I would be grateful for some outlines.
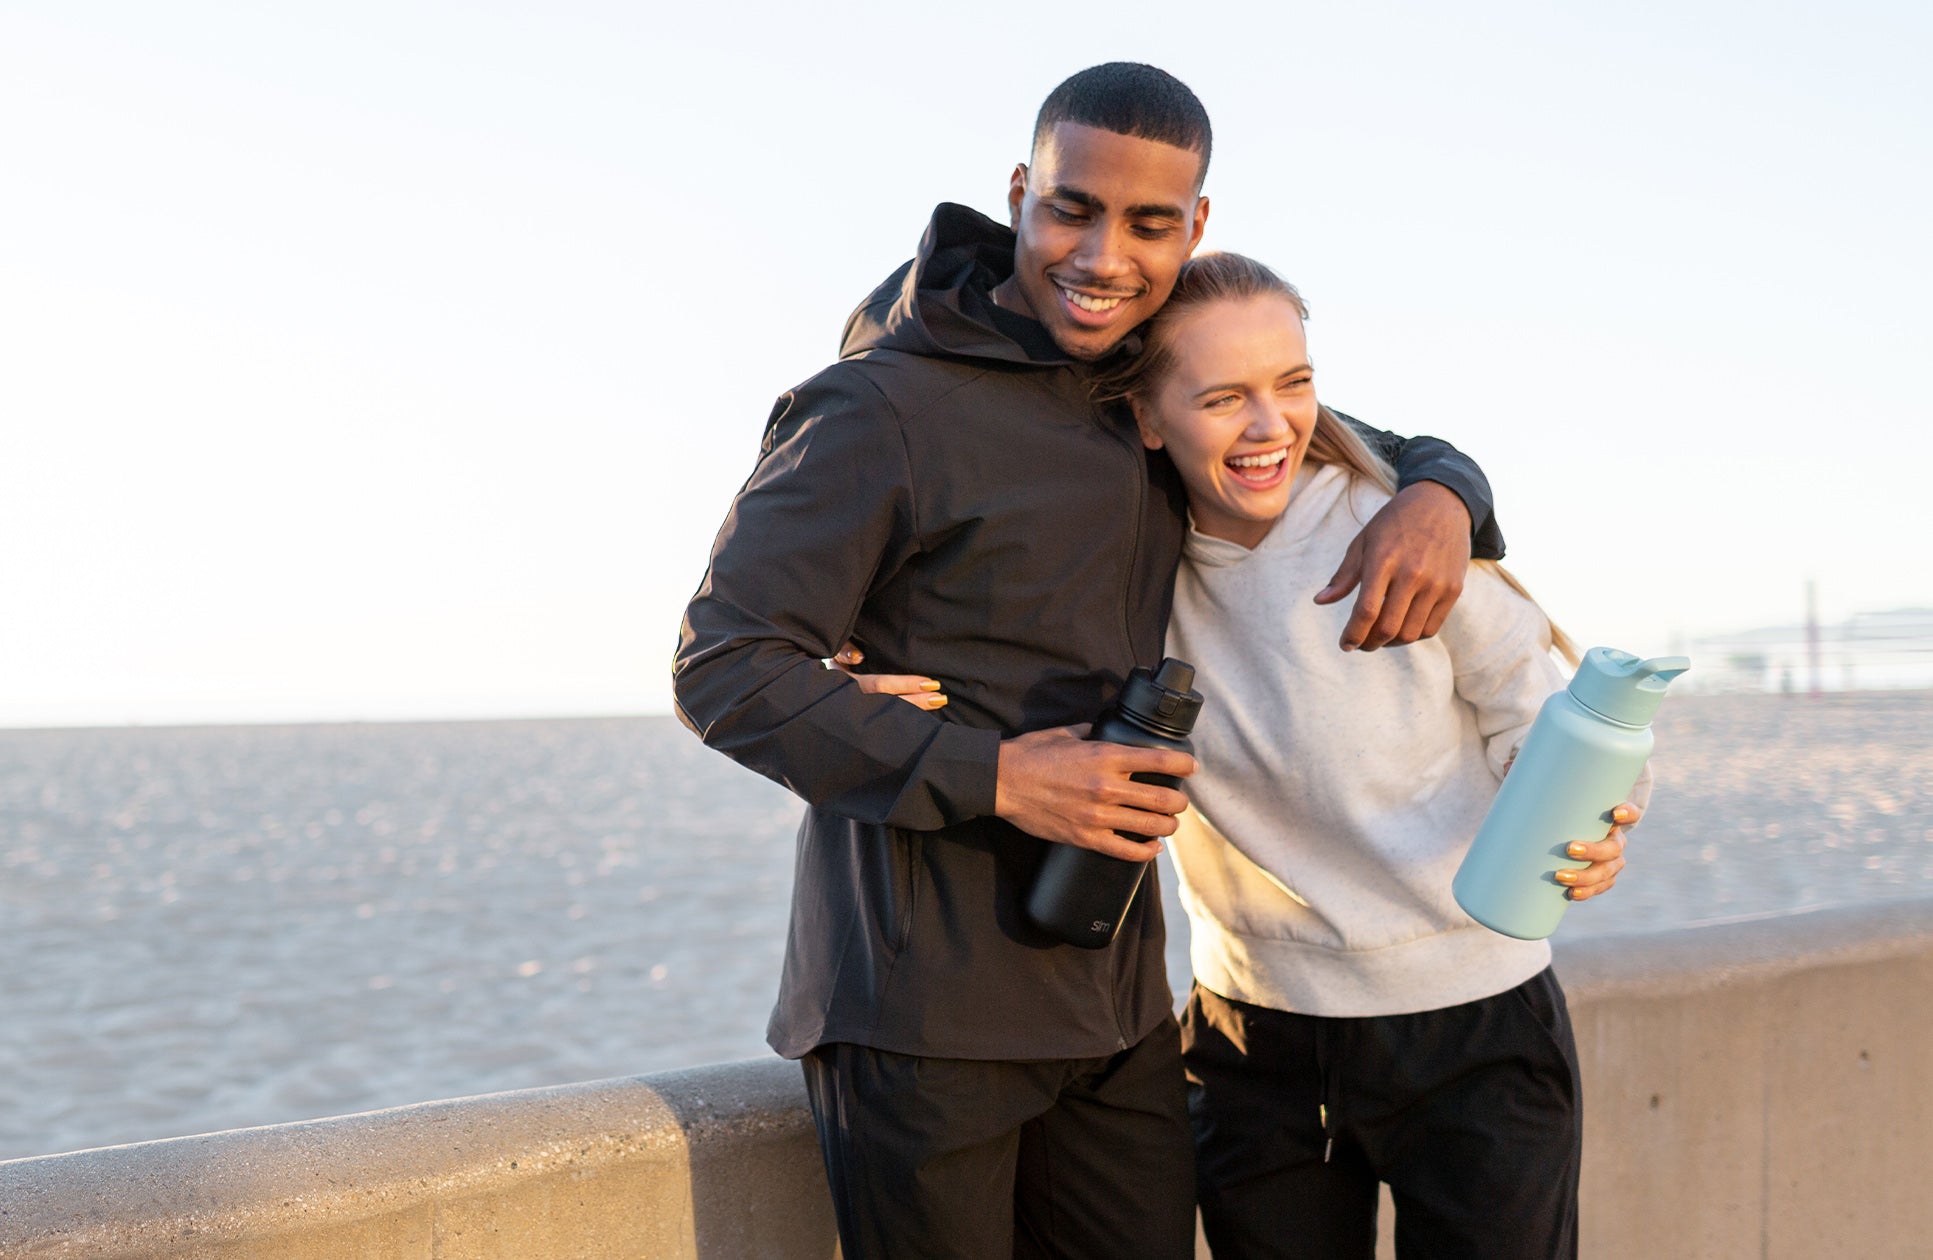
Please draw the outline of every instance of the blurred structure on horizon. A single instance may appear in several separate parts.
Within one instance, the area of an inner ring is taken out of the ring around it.
[[[1920,607],[1857,613],[1840,623],[1783,625],[1687,639],[1685,650],[1693,659],[1694,670],[1684,678],[1689,688],[1705,693],[1840,691],[1933,688],[1933,608]]]

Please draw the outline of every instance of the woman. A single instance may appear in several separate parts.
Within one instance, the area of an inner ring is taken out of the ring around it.
[[[1205,254],[1188,263],[1166,307],[1144,328],[1145,352],[1108,387],[1132,407],[1144,444],[1170,455],[1188,490],[1192,529],[1177,584],[1168,651],[1195,664],[1206,703],[1194,739],[1202,769],[1187,785],[1194,807],[1171,843],[1193,929],[1194,986],[1183,1022],[1204,1224],[1216,1257],[1371,1257],[1379,1181],[1391,1184],[1399,1255],[1574,1257],[1580,1102],[1574,1044],[1547,943],[1515,941],[1478,926],[1453,903],[1450,880],[1540,704],[1565,682],[1550,650],[1575,651],[1496,565],[1473,564],[1458,605],[1435,637],[1397,651],[1345,654],[1334,648],[1348,610],[1312,603],[1353,535],[1395,488],[1390,471],[1317,400],[1298,293],[1263,266],[1236,255]],[[1591,866],[1558,875],[1578,901],[1609,889],[1622,865],[1623,831],[1641,812],[1627,802],[1604,841],[1570,848]],[[929,706],[944,702],[928,679],[897,677],[864,682]]]

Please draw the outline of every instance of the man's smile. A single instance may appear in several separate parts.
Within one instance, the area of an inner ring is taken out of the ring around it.
[[[1145,287],[1128,292],[1111,291],[1090,286],[1075,287],[1049,275],[1049,281],[1060,300],[1061,310],[1067,318],[1077,325],[1093,329],[1107,328],[1122,317],[1124,309],[1146,293]]]
[[[1066,300],[1089,312],[1103,312],[1112,310],[1135,295],[1131,294],[1119,294],[1099,295],[1087,293],[1056,283],[1056,287]]]

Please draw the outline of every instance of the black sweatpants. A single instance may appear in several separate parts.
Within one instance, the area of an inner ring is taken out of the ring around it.
[[[821,1045],[802,1059],[846,1260],[1191,1260],[1194,1246],[1194,1158],[1176,1024],[1171,1017],[1137,1045],[1110,1057],[1088,1059],[1012,1062],[908,1056],[847,1043]]]
[[[1576,1257],[1581,1094],[1571,1027],[1562,991],[1549,968],[1512,990],[1462,1005],[1422,1013],[1362,1018],[1327,1018],[1283,1012],[1229,1000],[1195,985],[1184,1018],[1184,1051],[1198,1151],[1199,1194],[1206,1237],[1217,1260],[1372,1260],[1380,1182],[1388,1182],[1395,1206],[1397,1255],[1432,1260],[1553,1260]]]

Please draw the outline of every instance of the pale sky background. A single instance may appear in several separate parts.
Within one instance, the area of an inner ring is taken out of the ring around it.
[[[1931,603],[1933,251],[1933,21],[1925,4],[1625,3],[754,5],[102,3],[0,0],[0,726],[665,712],[676,625],[775,395],[829,360],[848,310],[912,249],[934,202],[955,199],[997,215],[1040,99],[1066,74],[1105,59],[1153,60],[1196,88],[1217,127],[1208,246],[1253,253],[1299,284],[1315,309],[1309,335],[1324,399],[1384,427],[1449,437],[1488,469],[1518,575],[1577,637],[1653,654],[1697,634],[1798,620],[1811,575],[1825,616]]]

